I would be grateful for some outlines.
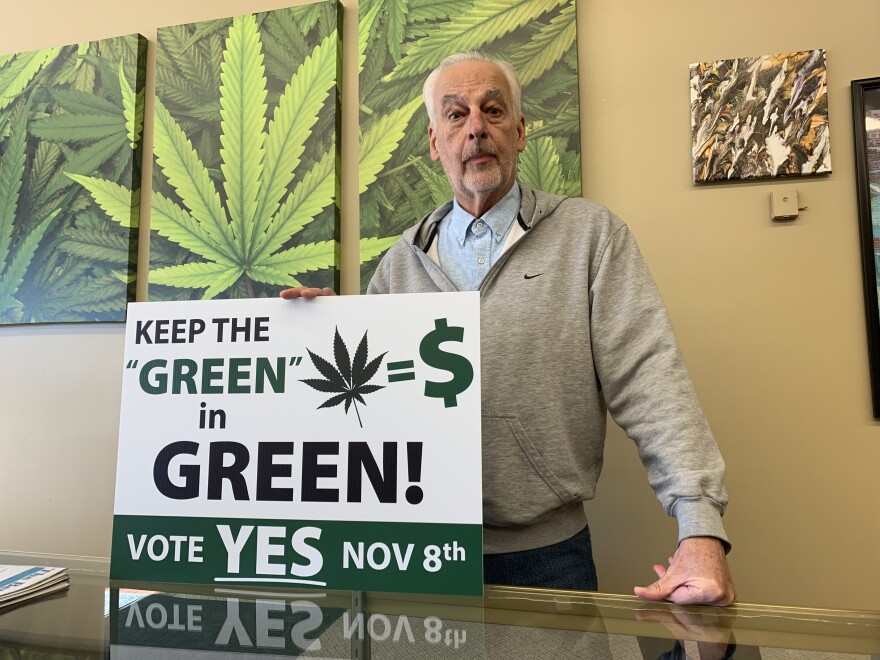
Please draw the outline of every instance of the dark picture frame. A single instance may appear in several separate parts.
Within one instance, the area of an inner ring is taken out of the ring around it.
[[[878,301],[880,262],[880,77],[851,81],[858,209],[861,241],[871,386],[872,390],[873,416],[880,419],[880,307]]]

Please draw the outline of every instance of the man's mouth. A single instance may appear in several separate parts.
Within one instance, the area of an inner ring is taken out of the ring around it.
[[[495,154],[488,152],[480,152],[473,155],[466,157],[464,162],[467,164],[478,165],[485,164],[496,158]]]

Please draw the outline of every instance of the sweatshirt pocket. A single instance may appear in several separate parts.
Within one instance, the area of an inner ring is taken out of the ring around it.
[[[533,524],[542,518],[545,514],[574,499],[549,466],[541,453],[532,443],[517,416],[482,416],[483,450],[482,463],[484,523],[493,526],[519,526]]]

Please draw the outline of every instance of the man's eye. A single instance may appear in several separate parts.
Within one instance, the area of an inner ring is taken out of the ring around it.
[[[461,113],[457,112],[452,112],[448,113],[447,118],[450,120],[455,120],[460,118],[461,117]]]

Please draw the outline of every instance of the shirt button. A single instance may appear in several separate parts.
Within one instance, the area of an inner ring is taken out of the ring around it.
[[[477,230],[481,230],[485,227],[484,226],[483,222],[477,222],[475,226],[475,227]]]
[[[485,259],[482,257],[478,257],[477,261],[478,263],[478,264],[482,265],[485,263]]]

